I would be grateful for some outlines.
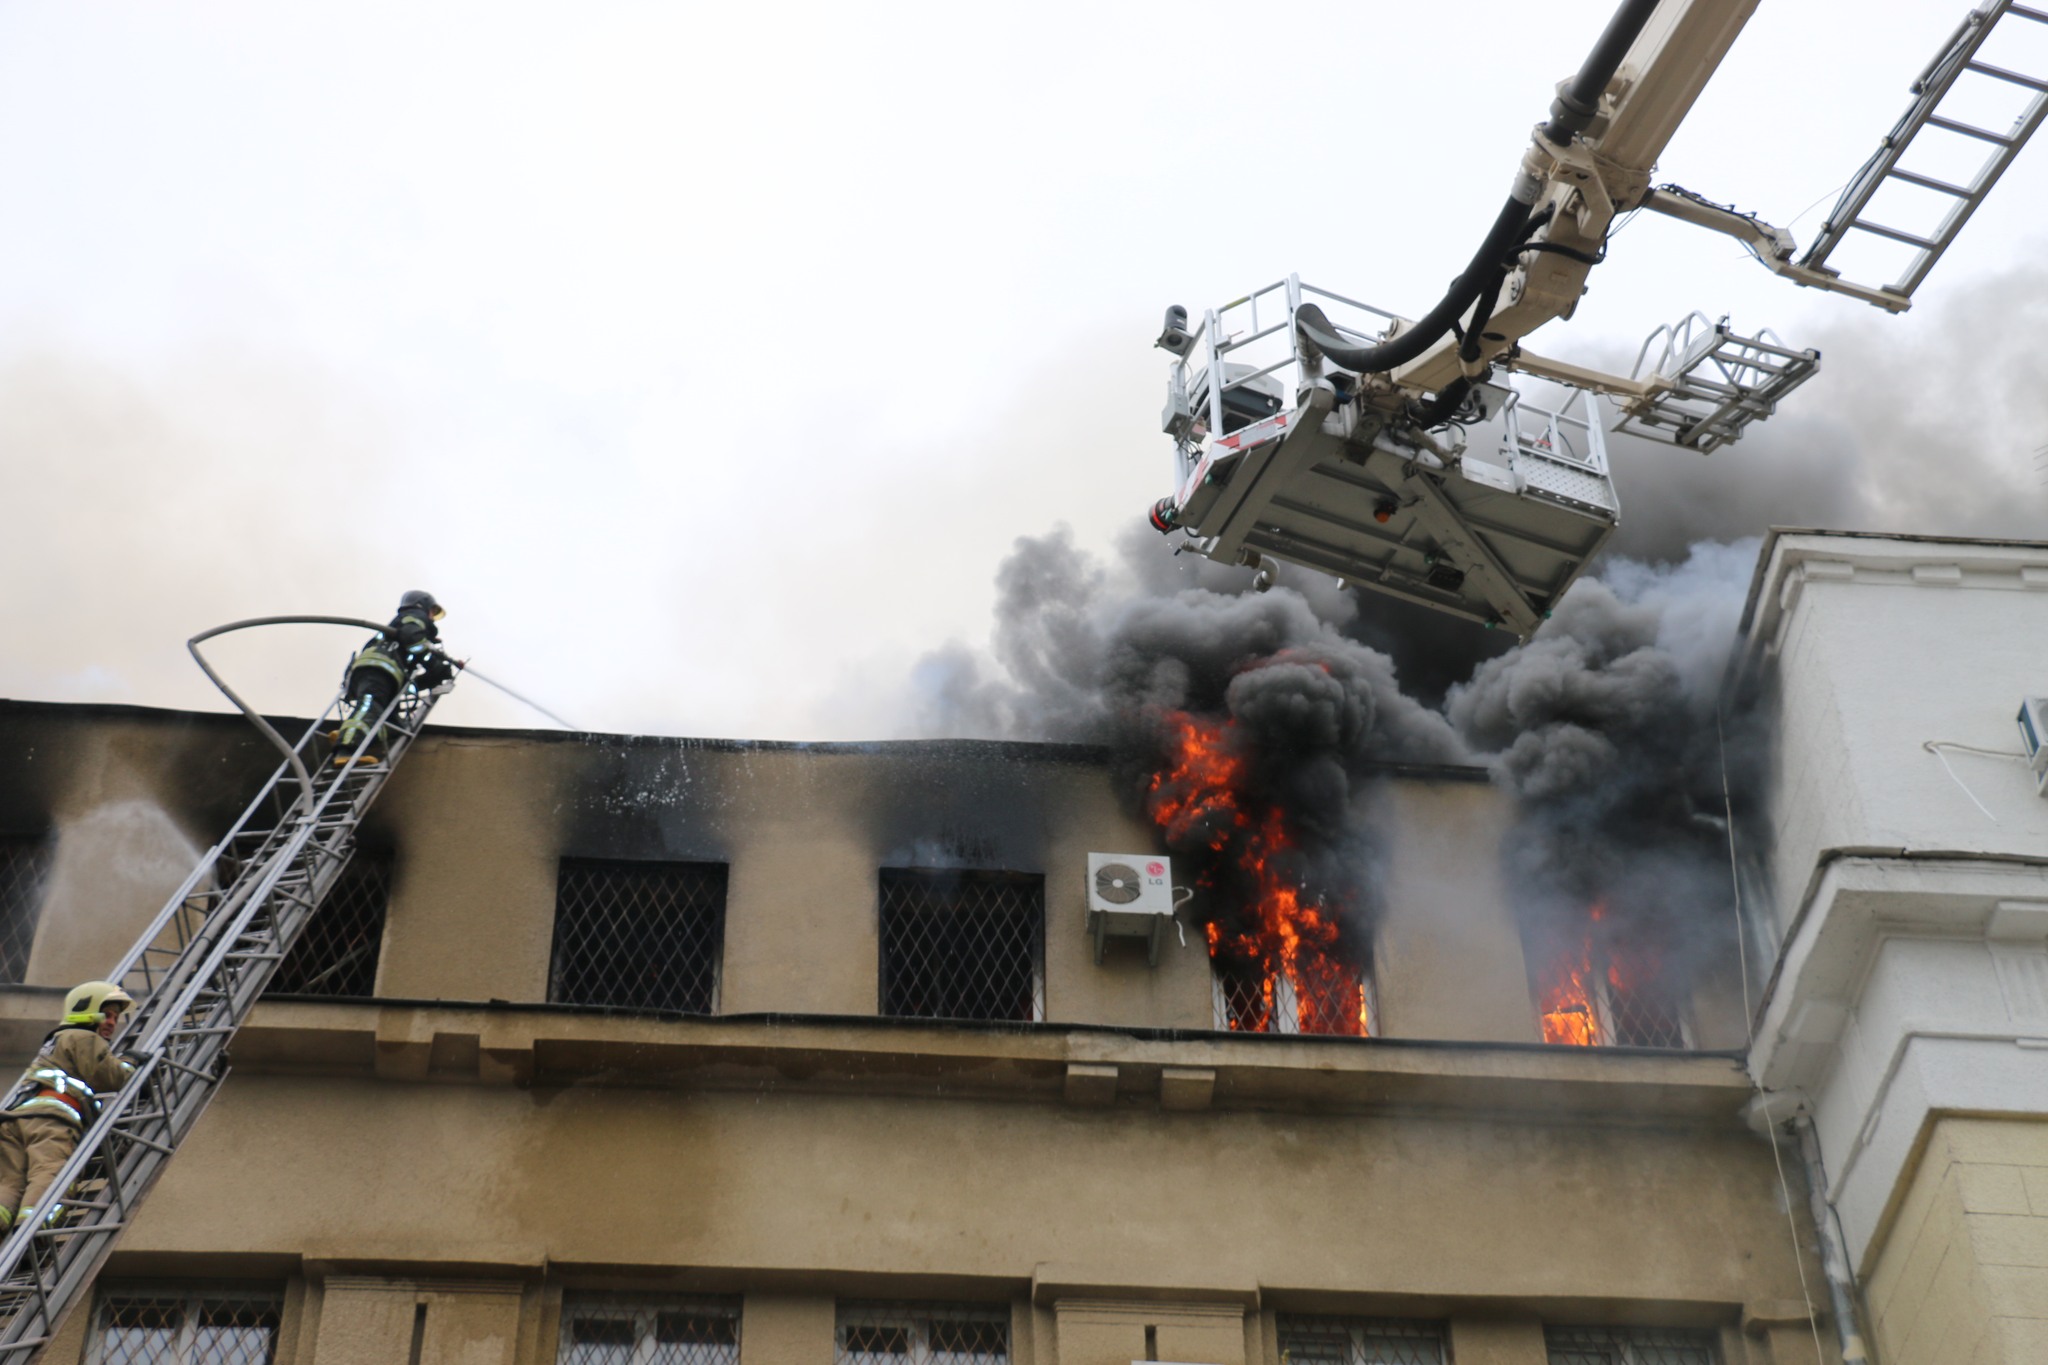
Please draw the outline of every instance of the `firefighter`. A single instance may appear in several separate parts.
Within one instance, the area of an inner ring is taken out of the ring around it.
[[[341,727],[331,735],[337,744],[331,760],[335,767],[345,766],[353,755],[359,767],[383,762],[384,746],[377,719],[408,684],[429,688],[440,688],[452,682],[455,665],[440,651],[437,622],[445,613],[431,593],[415,590],[405,593],[394,618],[353,657],[347,669]]]
[[[36,1206],[99,1110],[100,1096],[120,1087],[133,1071],[132,1065],[113,1056],[109,1045],[123,1012],[133,1004],[132,998],[110,981],[88,981],[67,993],[61,1023],[44,1040],[41,1051],[14,1091],[0,1120],[0,1225],[7,1229],[34,1218]]]

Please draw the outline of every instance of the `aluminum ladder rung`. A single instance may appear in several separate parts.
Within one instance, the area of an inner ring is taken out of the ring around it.
[[[1934,115],[1926,119],[1927,125],[2009,148],[2016,145],[2015,139],[2008,135],[1994,132],[1944,116]]]
[[[2048,92],[2048,80],[2026,75],[1988,63],[1972,60],[1965,64],[1965,70],[2038,91]]]
[[[1970,198],[1976,191],[1896,166],[1885,172],[1889,177],[1957,198]]]

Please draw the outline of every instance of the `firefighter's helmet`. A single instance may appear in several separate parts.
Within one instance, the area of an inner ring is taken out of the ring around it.
[[[445,611],[430,592],[422,590],[410,590],[401,597],[400,612],[415,608],[425,610],[431,618],[438,621],[445,615]]]
[[[63,1023],[97,1026],[107,1005],[116,1003],[124,1011],[135,1002],[117,983],[97,980],[83,983],[73,988],[66,996]]]

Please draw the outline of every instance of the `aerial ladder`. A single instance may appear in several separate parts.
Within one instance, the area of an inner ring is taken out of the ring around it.
[[[136,1064],[128,1084],[109,1096],[57,1177],[44,1204],[62,1211],[15,1226],[0,1247],[0,1365],[34,1360],[72,1308],[86,1298],[99,1268],[227,1077],[230,1042],[352,856],[361,822],[419,735],[443,689],[406,686],[378,717],[387,748],[383,763],[363,765],[359,751],[338,767],[322,759],[321,737],[340,725],[345,688],[293,744],[229,689],[197,648],[202,641],[229,631],[260,625],[318,623],[383,629],[375,622],[325,616],[264,618],[237,623],[193,637],[190,650],[208,675],[283,754],[283,761],[227,833],[210,849],[108,976],[139,1002],[127,1013],[112,1048]]]
[[[1846,190],[1803,256],[1790,232],[1674,185],[1652,185],[1657,159],[1755,9],[1757,0],[1624,0],[1579,71],[1560,86],[1548,120],[1536,128],[1505,203],[1470,263],[1437,306],[1414,320],[1289,276],[1194,318],[1175,305],[1155,343],[1172,356],[1161,426],[1174,443],[1174,491],[1151,508],[1154,528],[1183,536],[1175,550],[1252,568],[1262,589],[1283,561],[1527,638],[1610,538],[1620,517],[1604,434],[1613,429],[1705,454],[1737,439],[1815,373],[1821,356],[1763,331],[1748,335],[1698,313],[1650,334],[1630,375],[1611,374],[1527,350],[1521,340],[1544,323],[1571,316],[1621,214],[1647,209],[1736,237],[1779,276],[1899,312],[2048,113],[2048,60],[2038,75],[1987,58],[1986,47],[2001,26],[2048,25],[2048,1],[1989,0],[1973,11],[1914,85],[1912,106]],[[1850,279],[1832,260],[1847,242],[1884,242],[1909,253],[1895,280],[1879,286]],[[1984,148],[1981,165],[1966,175],[1912,154],[1939,137]],[[1901,225],[1885,205],[1905,193],[1942,204],[1931,225]],[[1980,115],[1987,92],[2009,94],[2005,127]]]

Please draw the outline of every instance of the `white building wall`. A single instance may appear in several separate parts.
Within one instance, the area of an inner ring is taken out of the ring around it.
[[[2016,712],[2024,694],[2048,694],[2048,545],[1785,532],[1768,540],[1746,623],[1738,676],[1774,724],[1769,881],[1781,940],[1778,967],[1760,1016],[1752,1063],[1766,1089],[1800,1092],[1815,1116],[1831,1189],[1854,1259],[1873,1249],[1932,1116],[1949,1113],[2048,1117],[2048,807],[2021,761],[1947,750],[1957,781],[1927,744],[1942,741],[2017,754]]]

